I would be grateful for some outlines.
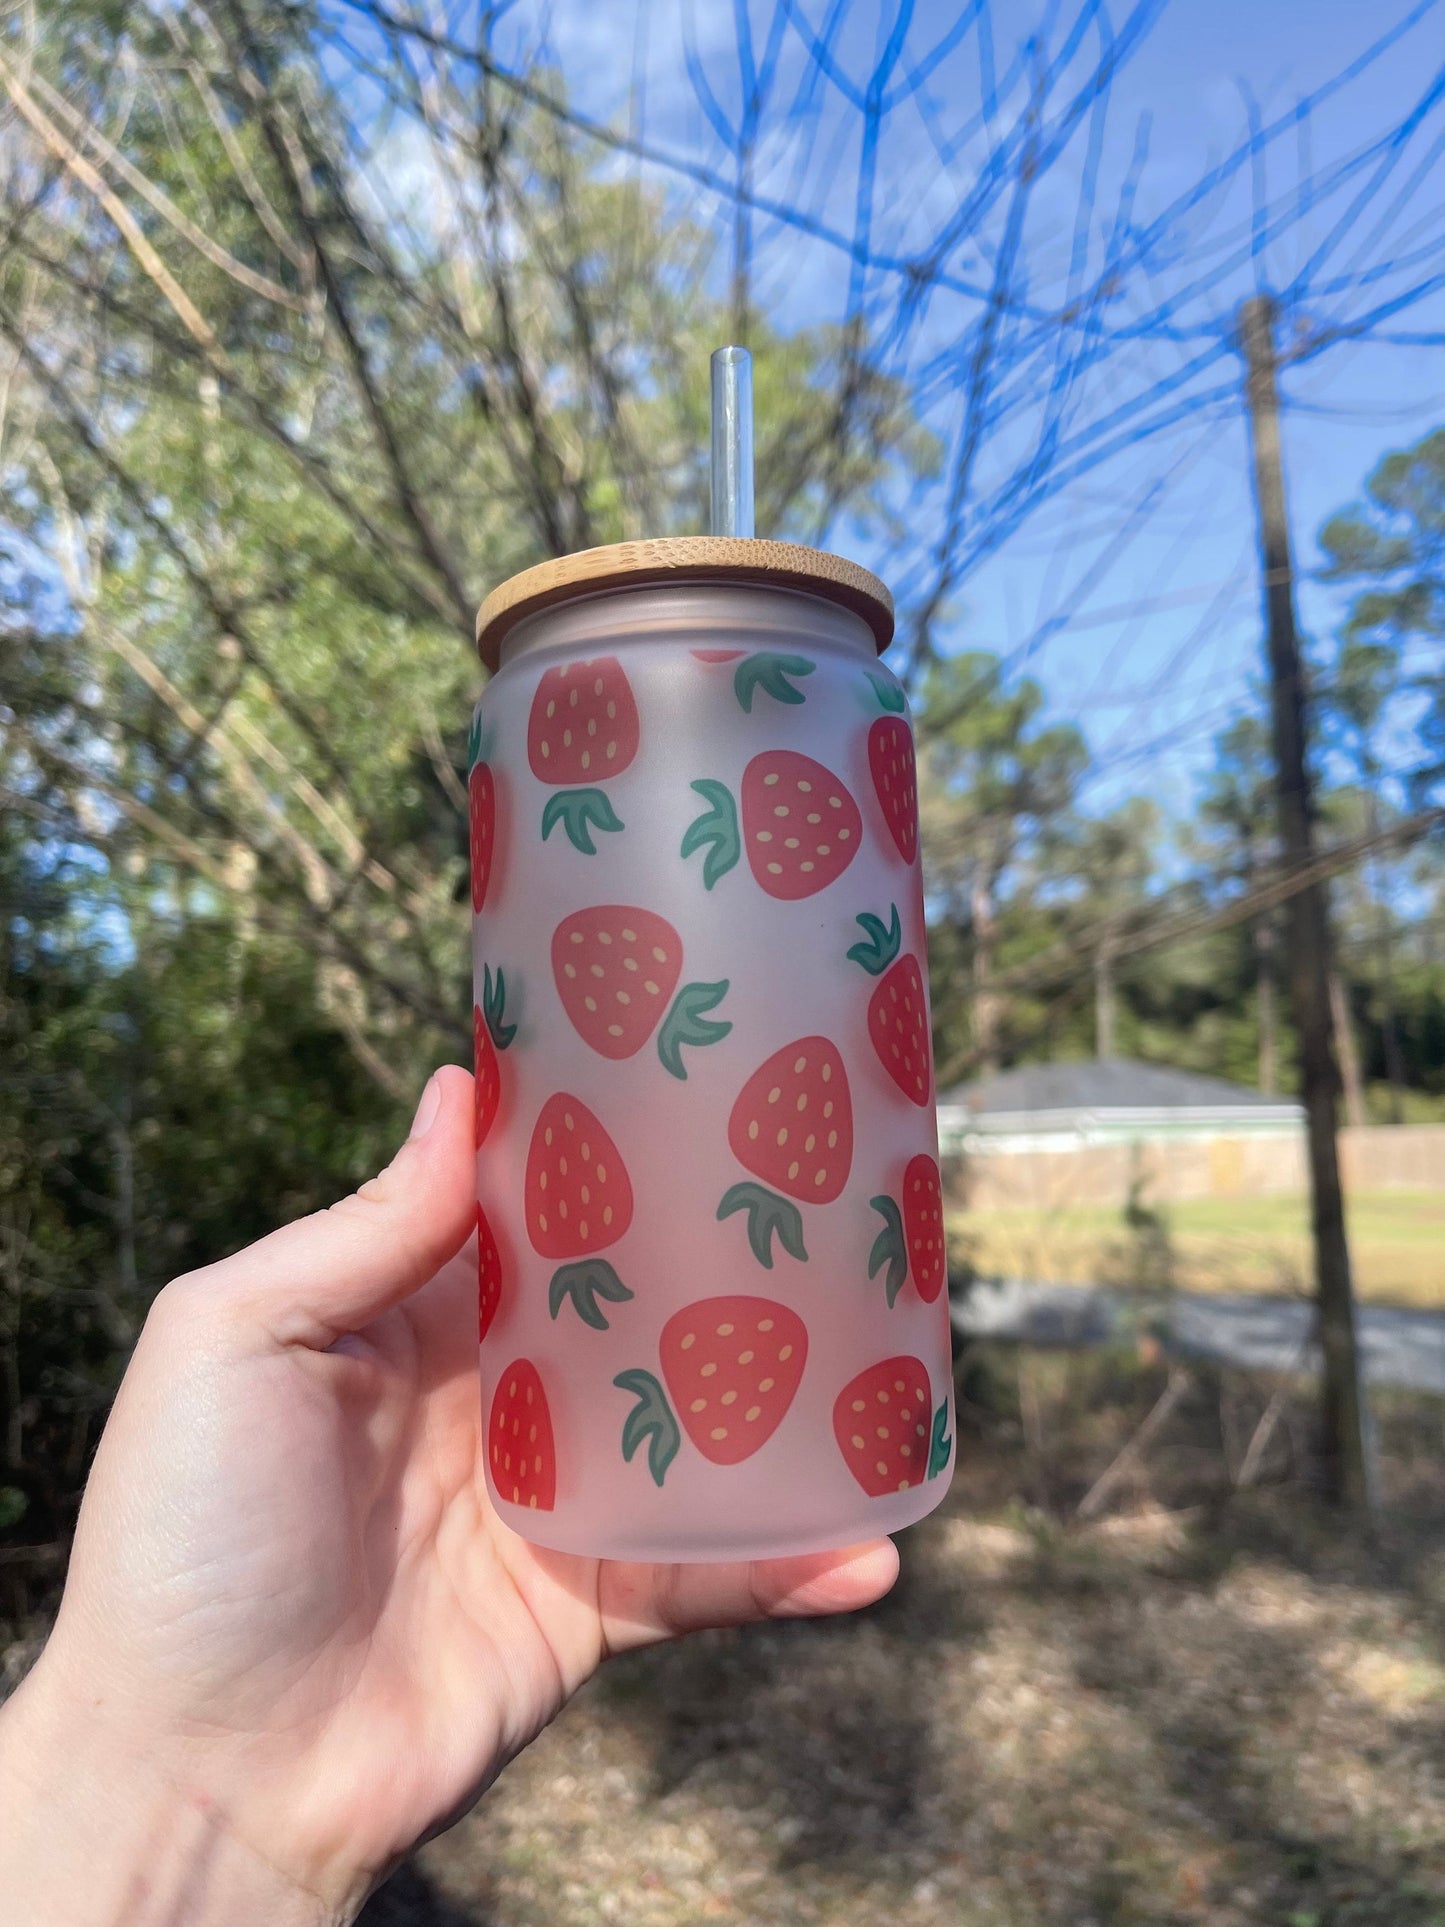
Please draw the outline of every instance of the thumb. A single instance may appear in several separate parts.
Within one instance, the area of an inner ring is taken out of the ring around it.
[[[183,1286],[223,1292],[225,1305],[238,1317],[252,1316],[276,1343],[322,1349],[362,1327],[421,1286],[460,1249],[475,1225],[475,1162],[472,1076],[458,1066],[444,1066],[435,1073],[422,1093],[410,1134],[388,1166],[341,1202],[280,1229],[232,1257],[191,1276]]]

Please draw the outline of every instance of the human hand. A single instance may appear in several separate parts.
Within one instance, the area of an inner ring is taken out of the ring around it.
[[[148,1318],[95,1459],[55,1629],[33,1672],[0,1715],[0,1883],[12,1927],[85,1927],[85,1923],[336,1922],[351,1920],[369,1891],[411,1846],[459,1818],[607,1655],[702,1627],[859,1608],[885,1593],[897,1571],[888,1541],[838,1553],[729,1565],[635,1566],[535,1550],[495,1517],[484,1484],[477,1370],[471,1077],[448,1067],[426,1086],[411,1135],[390,1166],[351,1198],[165,1288]]]

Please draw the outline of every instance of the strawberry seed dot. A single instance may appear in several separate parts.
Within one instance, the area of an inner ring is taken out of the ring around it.
[[[715,1375],[717,1370],[717,1366],[715,1362],[709,1361],[700,1368],[700,1376],[705,1378]]]
[[[680,1349],[686,1350],[692,1347],[695,1342],[695,1334],[688,1332],[680,1339]]]

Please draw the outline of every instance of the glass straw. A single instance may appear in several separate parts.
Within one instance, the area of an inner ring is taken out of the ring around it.
[[[711,359],[711,530],[714,535],[751,538],[754,534],[754,477],[752,371],[749,351],[731,344],[713,352]]]

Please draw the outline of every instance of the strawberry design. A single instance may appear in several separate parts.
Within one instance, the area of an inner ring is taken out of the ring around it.
[[[653,1482],[660,1486],[681,1442],[678,1418],[694,1446],[711,1464],[734,1465],[754,1455],[778,1428],[797,1392],[808,1350],[806,1327],[794,1311],[772,1300],[750,1296],[722,1296],[696,1302],[673,1315],[660,1333],[659,1354],[664,1385],[644,1369],[620,1373],[613,1382],[638,1401],[623,1427],[622,1456],[629,1463],[645,1440]]]
[[[765,893],[776,900],[794,901],[810,897],[834,882],[848,867],[860,847],[862,822],[858,806],[844,784],[825,766],[794,750],[771,750],[756,755],[745,768],[740,791],[740,811],[726,785],[712,779],[698,779],[690,785],[710,807],[688,827],[680,849],[684,858],[704,848],[703,882],[707,890],[736,865],[745,845],[752,874]]]
[[[556,1454],[548,1400],[536,1367],[529,1360],[518,1359],[501,1374],[493,1399],[488,1426],[488,1462],[496,1492],[511,1504],[548,1511],[554,1509],[556,1492]]]
[[[502,1262],[495,1235],[480,1204],[477,1211],[478,1266],[479,1342],[484,1340],[499,1308],[502,1290]]]
[[[870,1251],[868,1273],[870,1279],[887,1266],[885,1285],[888,1305],[892,1307],[909,1276],[925,1303],[934,1303],[946,1282],[946,1252],[940,1171],[935,1158],[921,1153],[910,1160],[903,1174],[902,1207],[889,1195],[881,1195],[869,1201],[885,1222]]]
[[[682,968],[682,942],[673,925],[651,911],[628,905],[601,905],[575,912],[558,925],[551,944],[552,968],[559,996],[571,1023],[586,1044],[606,1058],[620,1060],[637,1054],[660,1024],[657,1050],[664,1067],[681,1080],[687,1077],[681,1048],[718,1042],[732,1030],[731,1022],[706,1018],[727,993],[728,981],[686,984],[672,999]]]
[[[924,1302],[932,1304],[946,1286],[947,1261],[941,1176],[937,1160],[925,1152],[912,1157],[905,1169],[903,1185],[903,1210],[909,1267],[916,1289]]]
[[[729,1118],[729,1144],[735,1156],[761,1183],[741,1182],[728,1189],[718,1207],[719,1221],[741,1210],[747,1214],[749,1244],[760,1265],[772,1269],[774,1236],[794,1259],[807,1260],[801,1215],[790,1199],[825,1205],[840,1196],[850,1172],[853,1147],[852,1105],[845,1067],[837,1048],[822,1036],[800,1038],[772,1055],[750,1076],[735,1101]]]
[[[516,1026],[505,1023],[505,978],[499,967],[494,979],[490,966],[484,966],[483,1002],[474,1006],[475,1135],[478,1148],[484,1142],[494,1123],[501,1101],[501,1076],[500,1053],[508,1048],[515,1036]]]
[[[622,773],[636,757],[640,732],[636,703],[626,675],[616,657],[601,657],[549,668],[539,682],[530,710],[527,741],[529,766],[539,781],[559,788],[545,806],[541,823],[544,842],[559,822],[575,848],[587,855],[597,854],[591,831],[619,831],[624,827],[604,791],[592,786]]]
[[[903,1094],[921,1108],[929,1104],[932,1087],[931,1050],[927,1004],[921,968],[913,954],[900,956],[901,928],[897,906],[891,905],[890,924],[867,912],[854,919],[863,927],[867,938],[848,949],[847,956],[880,980],[869,1002],[868,1032],[880,1062]]]
[[[557,1093],[543,1105],[532,1134],[525,1171],[524,1210],[529,1239],[540,1257],[563,1260],[549,1284],[549,1309],[554,1320],[569,1298],[584,1323],[597,1330],[608,1330],[608,1321],[597,1300],[618,1304],[634,1297],[610,1263],[596,1256],[623,1238],[632,1221],[633,1197],[627,1171],[612,1139],[593,1113],[572,1095]]]
[[[886,1496],[909,1489],[936,1475],[947,1463],[953,1440],[947,1435],[948,1406],[946,1398],[932,1414],[929,1374],[919,1358],[902,1354],[870,1366],[849,1382],[839,1394],[833,1409],[834,1434],[850,1473],[869,1496]]]
[[[912,732],[905,716],[885,715],[872,722],[868,736],[868,758],[876,796],[891,839],[903,861],[911,866],[916,857],[919,842],[916,767]]]
[[[489,765],[479,761],[472,768],[469,779],[469,813],[471,894],[473,913],[480,913],[485,904],[494,855],[496,832],[496,788],[493,773]]]
[[[723,648],[699,648],[689,651],[693,658],[708,665],[717,665],[736,660],[746,653],[744,650]]]

